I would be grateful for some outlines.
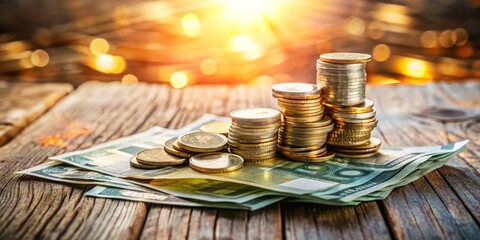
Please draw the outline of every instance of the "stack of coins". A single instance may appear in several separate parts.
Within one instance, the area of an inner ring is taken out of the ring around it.
[[[150,169],[178,165],[185,163],[187,158],[190,158],[198,154],[215,152],[225,150],[227,143],[227,138],[222,134],[206,132],[192,132],[181,135],[177,138],[173,138],[166,141],[163,146],[164,147],[144,150],[138,153],[130,159],[130,165],[137,168]]]
[[[280,125],[280,113],[278,110],[266,108],[250,108],[248,109],[242,109],[231,112],[230,115],[232,122],[229,130],[228,137],[229,151],[242,156],[245,161],[252,162],[261,162],[273,159],[276,155],[278,130]]]
[[[329,133],[327,143],[337,152],[337,156],[356,158],[370,157],[376,154],[381,143],[381,141],[370,136],[378,121],[376,117],[376,113],[373,102],[369,99],[365,99],[366,77],[365,68],[366,62],[370,61],[371,56],[367,54],[351,53],[331,53],[327,54],[322,54],[317,62],[317,85],[322,88],[324,95],[324,104],[328,113],[333,119],[335,123],[335,129]]]
[[[277,98],[279,107],[282,114],[282,121],[279,133],[278,149],[284,155],[290,159],[304,162],[321,162],[333,158],[335,154],[327,151],[325,144],[327,139],[327,135],[334,127],[331,118],[324,115],[324,109],[322,102],[320,89],[315,84],[297,83],[281,83],[272,86],[272,91],[273,97]]]
[[[317,85],[322,88],[324,103],[333,105],[344,106],[353,106],[363,103],[365,98],[366,76],[365,68],[366,62],[370,61],[371,56],[367,54],[347,53],[329,53],[320,55],[320,59],[317,60]]]

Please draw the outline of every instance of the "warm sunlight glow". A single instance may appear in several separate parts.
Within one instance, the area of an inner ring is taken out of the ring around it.
[[[186,73],[181,71],[180,71],[172,74],[170,78],[170,82],[173,88],[184,88],[188,83],[188,77]]]
[[[264,50],[263,48],[258,42],[254,41],[250,35],[240,35],[233,37],[230,41],[230,49],[235,52],[242,52],[245,59],[248,60],[254,60],[263,56],[264,54]]]
[[[257,16],[261,14],[264,14],[272,9],[273,9],[274,1],[272,0],[225,0],[225,3],[229,11],[230,12],[236,15],[244,18],[253,17]]]
[[[100,54],[94,57],[92,67],[97,70],[104,73],[111,73],[116,74],[120,73],[124,71],[126,67],[126,64],[125,59],[119,56],[115,56],[107,54]]]
[[[411,59],[413,60],[408,60],[405,66],[406,70],[405,74],[412,77],[420,78],[424,78],[428,76],[428,70],[427,66],[423,61],[415,59]]]
[[[200,29],[200,23],[199,19],[196,14],[190,13],[188,13],[184,15],[181,22],[182,24],[183,29],[186,35],[194,37],[194,36],[198,36]]]
[[[108,53],[108,52],[110,48],[108,41],[102,38],[97,38],[93,40],[92,40],[90,44],[90,51],[94,54],[103,54]]]
[[[216,72],[217,68],[217,65],[215,61],[211,59],[205,59],[201,62],[200,67],[200,69],[203,74],[206,75],[212,75]]]

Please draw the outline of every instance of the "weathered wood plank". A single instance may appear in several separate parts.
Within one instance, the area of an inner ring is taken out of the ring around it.
[[[42,84],[34,83],[13,83],[2,81],[0,81],[0,146],[4,144],[10,139],[20,132],[23,128],[33,121],[46,111],[64,96],[73,90],[73,86],[70,84],[58,83],[46,83]]]
[[[184,216],[183,211],[172,211],[167,215],[159,215],[169,206],[152,206],[148,215],[141,238],[151,238],[153,233],[155,238],[170,239],[182,238],[185,234],[190,239],[210,239],[214,238],[225,239],[266,239],[280,239],[282,235],[282,226],[280,208],[276,205],[250,213],[246,211],[201,209],[195,208],[191,209],[189,224],[181,224],[176,220],[179,214]],[[242,86],[229,87],[225,86],[196,86],[198,87],[185,89],[181,97],[175,97],[175,101],[170,100],[171,106],[180,109],[169,124],[169,128],[178,128],[185,125],[206,113],[228,116],[229,112],[241,107],[266,106],[264,96],[268,93],[266,100],[270,98],[270,89],[259,89]],[[161,229],[162,234],[158,234],[157,228]],[[172,90],[174,94],[178,90]]]
[[[276,102],[271,96],[270,89],[241,86],[197,86],[181,90],[172,90],[165,86],[140,84],[135,86],[123,86],[119,84],[89,83],[81,87],[11,141],[0,150],[0,238],[109,238],[204,239],[221,238],[278,239],[282,238],[295,239],[373,239],[404,238],[471,238],[479,229],[479,176],[475,168],[478,160],[477,144],[470,145],[467,154],[453,159],[444,167],[405,187],[396,190],[384,201],[364,203],[353,207],[333,207],[311,204],[276,204],[254,212],[164,206],[125,201],[88,198],[81,196],[88,187],[54,183],[29,177],[19,177],[12,172],[39,164],[49,156],[82,148],[147,129],[155,125],[173,128],[182,127],[205,113],[224,115],[237,108],[255,106],[275,106]],[[369,87],[368,94],[375,101],[381,122],[375,134],[391,145],[430,145],[443,144],[471,134],[472,125],[465,126],[444,124],[406,114],[420,107],[446,100],[440,93],[430,93],[432,86],[422,87],[403,86]],[[449,101],[462,101],[461,106],[471,107],[476,98],[466,101],[458,95],[448,97]]]
[[[0,239],[18,238],[29,239],[37,237],[50,238],[60,237],[65,238],[96,239],[105,238],[134,239],[139,237],[147,214],[147,205],[143,203],[89,198],[81,196],[86,188],[43,181],[29,177],[21,177],[13,172],[42,163],[47,157],[67,151],[88,147],[96,143],[137,132],[149,117],[149,113],[155,110],[155,105],[165,101],[160,94],[167,87],[154,85],[123,86],[119,84],[89,83],[83,85],[37,121],[30,125],[19,135],[0,150]],[[164,116],[160,116],[157,121],[162,123],[171,121]]]
[[[472,238],[479,229],[471,213],[463,204],[463,200],[449,187],[457,184],[447,178],[447,182],[442,178],[437,177],[439,172],[433,172],[422,179],[402,188],[395,190],[381,205],[390,223],[393,234],[398,238],[414,238],[420,236],[427,238],[439,237],[444,238]],[[375,102],[380,119],[380,123],[377,130],[383,137],[386,144],[393,145],[432,145],[445,144],[449,142],[445,128],[441,123],[425,118],[414,117],[413,113],[427,106],[433,106],[442,101],[441,97],[435,95],[436,93],[430,89],[431,85],[426,87],[416,86],[402,86],[374,87],[368,91]],[[464,180],[476,182],[478,178],[472,175]],[[446,167],[441,168],[440,173],[452,162],[456,162],[458,158],[454,158]],[[464,169],[470,173],[473,169]]]

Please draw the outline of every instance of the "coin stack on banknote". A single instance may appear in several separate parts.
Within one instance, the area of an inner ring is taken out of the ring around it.
[[[200,131],[198,132],[192,132],[181,135],[179,137],[170,139],[165,142],[163,147],[144,150],[138,153],[130,159],[130,165],[137,168],[150,169],[171,166],[180,165],[186,162],[187,158],[191,158],[197,154],[218,152],[225,150],[227,143],[227,138],[223,135],[219,133],[205,132]]]
[[[279,135],[278,148],[281,153],[290,159],[305,162],[321,162],[333,158],[335,154],[327,151],[325,143],[326,143],[328,133],[334,128],[331,118],[324,115],[324,108],[322,104],[321,91],[316,85],[303,83],[280,83],[272,86],[272,94],[278,101],[279,108],[282,115],[282,122],[279,131]]]
[[[376,154],[381,143],[380,139],[371,138],[371,133],[378,123],[373,101],[365,98],[366,80],[366,76],[365,67],[367,62],[371,60],[371,56],[367,54],[355,53],[329,53],[327,54],[322,54],[317,61],[317,84],[322,90],[324,102],[323,103],[335,123],[335,128],[329,133],[327,143],[337,152],[337,156],[355,158],[359,158],[370,157]]]
[[[230,117],[232,121],[231,125],[229,129],[228,137],[229,151],[242,156],[245,161],[252,162],[262,162],[271,160],[276,156],[278,131],[280,124],[280,113],[278,110],[267,108],[249,108],[236,110],[230,113]]]

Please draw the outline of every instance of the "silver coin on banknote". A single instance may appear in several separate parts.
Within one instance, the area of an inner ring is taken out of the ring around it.
[[[227,139],[224,135],[216,133],[204,132],[193,132],[187,133],[179,136],[177,141],[179,146],[184,149],[190,152],[200,153],[205,152],[212,152],[219,151],[225,148],[227,143]]]
[[[190,167],[198,171],[206,173],[225,173],[235,171],[243,167],[244,159],[240,156],[236,154],[226,153],[205,153],[203,154],[199,154],[194,156],[190,158],[189,163]]]

